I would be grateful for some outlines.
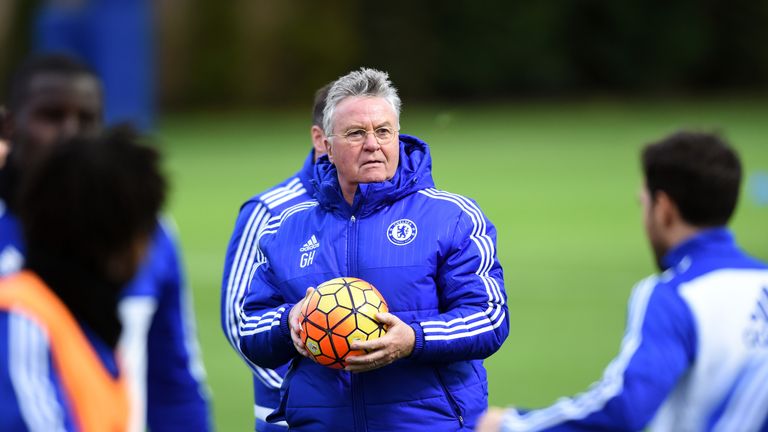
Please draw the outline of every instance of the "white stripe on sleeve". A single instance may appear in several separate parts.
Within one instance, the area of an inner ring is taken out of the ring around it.
[[[52,432],[65,431],[63,409],[58,400],[51,378],[49,364],[50,359],[49,355],[50,350],[47,336],[39,326],[21,313],[12,311],[8,316],[9,328],[8,340],[9,346],[9,373],[22,416],[27,426],[31,432]]]
[[[282,379],[273,371],[255,365],[240,351],[239,342],[238,319],[241,315],[241,305],[253,273],[257,267],[254,263],[262,261],[263,257],[256,243],[259,232],[270,218],[268,210],[262,203],[257,203],[250,215],[240,239],[230,270],[227,284],[225,309],[227,325],[227,337],[233,347],[259,380],[268,387],[278,389],[282,383]],[[270,196],[279,198],[285,192],[281,190],[272,190]]]

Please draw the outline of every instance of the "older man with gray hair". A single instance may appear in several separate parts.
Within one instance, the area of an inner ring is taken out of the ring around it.
[[[257,365],[268,368],[292,360],[292,366],[282,385],[280,407],[268,418],[271,422],[285,420],[293,431],[345,431],[472,430],[487,405],[487,378],[481,361],[496,352],[508,335],[508,320],[502,270],[496,255],[496,231],[473,200],[434,188],[428,145],[417,138],[399,133],[400,100],[386,73],[365,67],[339,78],[329,90],[324,116],[327,155],[317,162],[313,182],[316,200],[294,206],[271,220],[258,241],[264,258],[256,268],[240,319],[240,349]],[[387,327],[387,333],[378,339],[352,342],[350,348],[366,354],[345,358],[342,370],[324,367],[310,360],[300,338],[299,312],[314,287],[334,277],[357,277],[375,285],[389,304],[390,313],[377,314],[376,319]],[[312,260],[301,259],[300,247],[312,238],[315,253]]]

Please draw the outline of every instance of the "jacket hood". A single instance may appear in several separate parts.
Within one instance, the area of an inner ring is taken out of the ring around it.
[[[319,158],[315,166],[312,183],[315,191],[315,197],[321,206],[332,212],[338,212],[345,216],[357,215],[365,216],[393,203],[419,190],[434,187],[431,171],[431,158],[428,146],[425,142],[413,136],[401,134],[399,144],[399,164],[392,179],[381,182],[359,184],[351,207],[344,199],[338,179],[336,167],[331,163],[326,155]]]

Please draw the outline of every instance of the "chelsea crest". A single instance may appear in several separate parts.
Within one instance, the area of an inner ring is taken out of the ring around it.
[[[417,227],[415,223],[408,219],[401,219],[391,223],[387,230],[387,236],[390,242],[395,245],[400,246],[406,245],[412,242],[415,238],[417,234]]]

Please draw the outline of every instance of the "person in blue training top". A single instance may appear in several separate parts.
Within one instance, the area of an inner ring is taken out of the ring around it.
[[[144,430],[146,423],[153,432],[172,430],[207,431],[210,425],[205,378],[194,328],[194,320],[173,232],[163,223],[158,223],[147,257],[135,278],[127,285],[119,305],[119,312],[123,327],[120,344],[128,355],[123,359],[130,381],[133,404],[138,407],[130,430]],[[9,92],[8,110],[4,127],[12,149],[6,164],[0,172],[0,275],[13,274],[24,265],[25,249],[16,215],[15,201],[21,173],[33,169],[54,145],[74,135],[94,135],[102,129],[102,104],[100,83],[92,71],[68,57],[55,55],[32,57],[15,72]]]
[[[131,410],[121,357],[127,353],[116,349],[122,331],[117,306],[123,288],[139,268],[156,226],[156,217],[166,196],[166,182],[160,170],[160,158],[156,150],[140,144],[137,136],[129,130],[116,129],[92,138],[75,137],[50,149],[49,154],[30,172],[25,172],[16,199],[27,255],[23,271],[0,279],[0,430],[7,432],[40,431],[128,431]]]
[[[482,432],[517,431],[657,430],[662,431],[768,431],[768,268],[765,264],[749,256],[739,248],[726,226],[736,206],[743,171],[737,155],[719,136],[704,133],[680,132],[645,147],[642,154],[644,181],[641,197],[645,230],[661,272],[642,281],[634,288],[629,304],[628,322],[620,353],[607,368],[602,379],[586,392],[572,399],[562,399],[548,408],[532,411],[491,409],[485,416],[477,430]]]
[[[154,127],[155,103],[155,81],[152,20],[152,2],[144,0],[48,0],[41,3],[35,14],[33,29],[33,45],[36,52],[42,54],[66,54],[76,57],[91,67],[101,79],[104,87],[104,114],[106,125],[128,122],[146,133]]]
[[[487,380],[482,361],[499,349],[509,332],[502,269],[496,255],[496,230],[472,199],[435,189],[431,174],[431,160],[427,144],[417,138],[399,134],[400,100],[386,73],[363,67],[336,80],[329,91],[323,118],[327,155],[317,161],[313,181],[316,200],[298,204],[273,217],[259,235],[258,245],[264,259],[257,263],[239,322],[240,347],[246,356],[259,367],[272,367],[292,361],[282,385],[280,407],[268,417],[268,421],[286,421],[292,431],[376,431],[471,430],[487,405]],[[345,370],[331,369],[311,361],[300,340],[299,311],[314,287],[329,279],[346,276],[360,278],[376,286],[388,303],[391,313],[378,314],[376,318],[387,327],[387,334],[377,340],[352,342],[351,349],[368,351],[365,355],[347,358]],[[314,254],[309,260],[300,249],[311,240]]]
[[[264,259],[257,247],[256,238],[271,217],[278,215],[284,210],[296,204],[311,200],[312,187],[310,183],[313,173],[315,161],[325,153],[324,141],[325,137],[322,127],[322,120],[329,83],[316,91],[314,98],[312,122],[310,134],[313,147],[299,172],[273,187],[251,198],[241,206],[229,244],[226,252],[221,294],[221,325],[229,342],[245,361],[253,373],[255,428],[258,432],[285,431],[287,427],[286,423],[270,424],[266,422],[266,416],[278,406],[282,381],[288,366],[287,364],[270,369],[257,366],[248,360],[240,351],[238,328],[238,321],[241,310],[241,304],[247,290],[254,264]]]

